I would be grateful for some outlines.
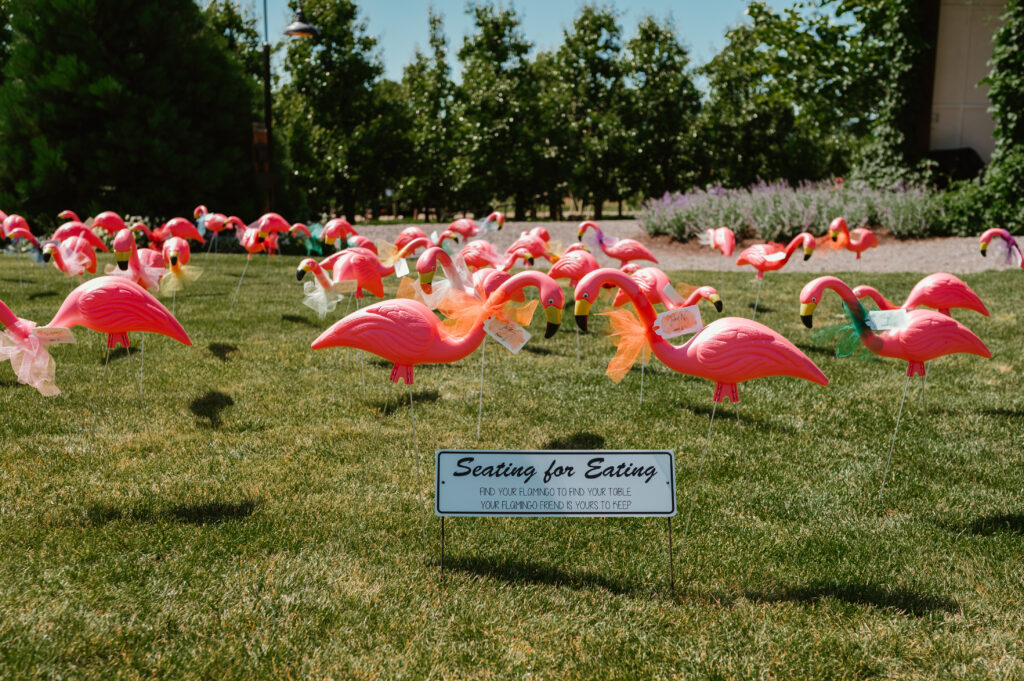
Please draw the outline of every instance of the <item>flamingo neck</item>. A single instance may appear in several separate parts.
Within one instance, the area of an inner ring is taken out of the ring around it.
[[[704,296],[701,289],[699,288],[690,293],[684,300],[681,306],[684,307],[695,305],[699,303],[699,302]]]
[[[68,267],[62,253],[62,249],[59,244],[52,252],[51,256],[55,264],[60,271],[64,272],[68,272]]]
[[[804,243],[804,236],[801,234],[793,238],[785,248],[786,258],[787,262],[791,256],[795,251],[799,247]]]
[[[867,324],[867,313],[852,289],[844,282],[835,277],[825,277],[824,288],[833,290],[841,297],[844,303],[844,307],[854,326],[862,343],[876,353],[883,343],[883,339],[876,334]]]
[[[311,268],[312,271],[316,280],[323,289],[328,291],[332,288],[332,283],[325,273],[323,269],[319,264],[314,262],[313,266]]]
[[[868,286],[860,286],[853,290],[858,298],[862,298],[867,297],[872,299],[881,310],[891,310],[898,309],[899,306],[889,301],[875,288]]]
[[[592,222],[587,222],[584,228],[584,232],[588,228],[592,229],[596,232],[598,242],[603,246],[604,237],[603,232],[599,226]]]

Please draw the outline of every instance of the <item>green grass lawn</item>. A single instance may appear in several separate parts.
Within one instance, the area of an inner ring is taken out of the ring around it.
[[[205,275],[175,306],[195,346],[146,335],[143,400],[139,399],[139,358],[116,351],[105,370],[101,336],[76,328],[77,345],[52,346],[62,395],[49,399],[16,382],[8,364],[0,370],[0,678],[420,679],[697,678],[1022,678],[1024,674],[1024,506],[1021,272],[1007,271],[967,277],[993,315],[955,314],[990,345],[994,358],[950,357],[930,363],[926,398],[912,382],[884,500],[877,495],[907,366],[895,360],[838,359],[800,324],[797,294],[808,277],[768,273],[757,317],[802,347],[832,380],[829,387],[781,377],[740,385],[741,404],[718,407],[703,481],[693,490],[712,405],[712,383],[675,374],[656,361],[646,372],[643,405],[638,405],[639,366],[617,386],[603,375],[613,349],[594,314],[578,366],[572,310],[555,338],[543,340],[544,316],[536,313],[529,345],[516,357],[488,342],[482,439],[476,440],[479,352],[456,364],[416,369],[414,440],[405,385],[388,388],[389,363],[349,350],[310,351],[309,344],[345,307],[321,321],[302,305],[294,258],[252,262],[232,319],[225,317],[243,257],[197,258]],[[668,448],[676,451],[679,515],[674,522],[676,594],[668,593],[666,524],[663,519],[455,519],[449,520],[445,579],[439,581],[439,519],[433,515],[433,452],[437,447],[487,448]],[[47,323],[72,285],[54,269],[25,268],[22,289],[14,257],[0,258],[0,296],[20,316]],[[756,285],[750,273],[686,272],[673,278],[719,286],[727,314],[749,316]],[[869,283],[900,301],[920,275],[845,275],[848,284]],[[831,324],[842,308],[831,293],[815,314],[816,325]],[[685,547],[680,547],[686,510],[695,492],[693,520]]]

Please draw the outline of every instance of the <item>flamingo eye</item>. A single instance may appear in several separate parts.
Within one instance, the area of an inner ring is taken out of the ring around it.
[[[583,296],[584,299],[589,299],[589,293],[584,293]]]
[[[554,304],[554,300],[553,298],[549,298],[548,303],[548,305],[552,305]]]
[[[812,297],[811,300],[811,301],[816,303],[817,301],[816,297]]]

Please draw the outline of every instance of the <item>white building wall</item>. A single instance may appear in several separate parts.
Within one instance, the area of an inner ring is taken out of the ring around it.
[[[972,147],[986,163],[990,160],[994,147],[993,133],[994,123],[989,109],[988,87],[977,83],[989,73],[988,61],[992,55],[994,34],[1001,24],[1000,16],[1007,0],[942,0],[940,10],[930,136],[930,149],[936,150]]]

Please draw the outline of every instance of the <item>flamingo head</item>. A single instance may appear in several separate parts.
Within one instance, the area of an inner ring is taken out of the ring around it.
[[[536,236],[541,239],[545,243],[549,243],[551,239],[548,231],[544,228],[538,226],[531,230],[530,230],[529,234]]]
[[[979,237],[979,249],[982,256],[986,256],[988,245],[994,237],[999,236],[1007,240],[1011,239],[1009,232],[1004,229],[998,228],[990,228],[982,233]]]
[[[583,244],[579,242],[576,242],[571,244],[567,247],[563,253],[563,256],[567,254],[572,252],[577,251],[589,252],[589,249]]]
[[[112,243],[117,267],[123,271],[127,271],[131,254],[135,247],[135,243],[132,230],[128,229],[122,229],[116,235]]]
[[[847,223],[843,217],[837,217],[829,225],[828,233],[833,241],[838,241],[840,233],[848,233],[848,227]]]
[[[301,235],[307,238],[311,238],[311,234],[308,227],[303,223],[293,223],[289,229],[289,235],[293,237],[297,235]]]
[[[311,272],[317,265],[316,261],[311,258],[306,258],[301,261],[296,271],[296,276],[298,281],[302,281],[306,273]]]
[[[445,239],[449,239],[455,244],[459,244],[459,234],[451,229],[447,229],[441,233],[437,240],[437,244],[438,246],[442,245]]]
[[[600,268],[589,273],[583,277],[577,285],[574,295],[575,303],[574,311],[576,323],[580,330],[586,332],[588,328],[588,320],[591,307],[598,297],[602,288],[631,285],[636,289],[636,284],[626,275],[621,271],[613,268]]]
[[[208,213],[208,208],[204,205],[198,205],[194,210],[193,215],[194,219],[198,219],[199,217]]]
[[[803,237],[802,244],[804,255],[804,262],[810,259],[814,251],[816,243],[815,237],[809,233],[805,232],[800,235]]]
[[[585,221],[578,224],[577,235],[577,239],[581,240],[583,235],[589,227],[596,227],[596,223],[592,221]]]
[[[541,278],[539,287],[541,304],[545,312],[546,323],[545,338],[550,338],[556,334],[560,326],[564,304],[564,293],[558,282],[546,276]]]
[[[515,251],[514,258],[521,258],[527,267],[534,267],[534,260],[533,256],[530,251],[524,248],[520,248]]]
[[[845,283],[833,276],[823,276],[808,282],[803,288],[800,294],[800,312],[801,320],[807,328],[813,328],[813,312],[822,299],[825,290],[830,289],[838,291],[843,289],[849,290]],[[853,295],[852,290],[849,295]]]
[[[77,215],[74,211],[68,210],[67,209],[62,211],[57,215],[58,219],[67,220],[80,221]]]
[[[54,240],[48,240],[42,244],[42,256],[43,262],[49,262],[53,254],[58,249],[58,243]]]
[[[484,222],[497,224],[497,228],[500,230],[503,226],[505,222],[505,217],[503,213],[496,211],[488,215]]]
[[[701,286],[696,289],[698,295],[712,303],[718,312],[723,312],[723,303],[716,289],[710,286]]]

